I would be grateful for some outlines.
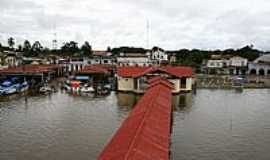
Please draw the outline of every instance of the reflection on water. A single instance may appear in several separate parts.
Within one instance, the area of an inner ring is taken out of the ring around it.
[[[121,124],[136,103],[141,97],[140,95],[112,92],[111,95],[103,97],[92,97],[88,95],[79,96],[66,94],[65,92],[58,92],[51,95],[43,95],[29,94],[26,102],[24,96],[15,95],[8,97],[0,98],[0,160],[11,160],[15,159],[26,160],[46,160],[50,159],[65,160],[77,160],[95,159]],[[232,90],[198,90],[196,95],[190,93],[186,93],[173,96],[173,102],[174,116],[171,151],[172,151],[171,159],[176,160],[186,160],[195,159],[206,160],[210,159],[231,160],[270,160],[270,155],[269,151],[270,145],[270,106],[269,104],[270,90],[244,90],[241,94]]]

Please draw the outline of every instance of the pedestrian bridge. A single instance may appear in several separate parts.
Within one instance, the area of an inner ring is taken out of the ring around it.
[[[169,160],[171,127],[172,119],[172,103],[171,105],[173,85],[167,80],[160,77],[157,77],[149,80],[149,87],[144,95],[136,105],[127,118],[122,124],[121,126],[101,153],[98,158],[98,160]]]

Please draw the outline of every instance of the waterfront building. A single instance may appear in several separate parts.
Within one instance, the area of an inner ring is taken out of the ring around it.
[[[152,65],[152,63],[150,59],[150,54],[148,53],[120,53],[120,54],[117,58],[117,64],[120,66],[148,66]]]
[[[270,54],[266,55],[264,55],[258,58],[254,61],[248,64],[249,72],[250,75],[255,75],[266,76],[270,76]]]
[[[169,58],[168,60],[168,56],[164,50],[158,47],[154,47],[151,52],[151,60],[154,65],[168,64]]]
[[[65,72],[72,73],[82,70],[85,66],[89,65],[89,59],[85,57],[80,57],[82,58],[76,58],[60,59],[58,60],[58,64],[60,64],[65,67]]]
[[[90,82],[95,84],[109,81],[109,77],[111,76],[111,72],[110,71],[106,66],[100,65],[90,65],[86,66],[81,70],[75,73],[75,79],[78,80],[82,80]]]
[[[11,67],[0,70],[0,76],[5,77],[23,77],[27,79],[28,80],[34,80],[37,82],[45,82],[51,80],[56,77],[61,76],[63,73],[63,67],[59,65],[22,65],[24,66]]]
[[[113,57],[111,52],[103,51],[99,50],[95,50],[94,52],[93,50],[93,57],[90,61],[89,63],[92,64],[106,64],[104,65],[110,64],[114,64],[115,62],[115,58]]]
[[[224,56],[218,55],[213,55],[210,59],[206,61],[202,69],[203,71],[204,72],[208,74],[215,74],[234,75],[245,75],[247,74],[248,66],[248,60],[245,58],[238,56],[222,55]]]
[[[150,67],[130,66],[126,66],[124,67],[118,67],[117,70],[117,90],[127,92],[144,93],[149,84],[148,81],[158,76],[163,77],[167,79],[174,84],[174,88],[173,93],[187,92],[192,90],[193,80],[193,75],[192,68],[188,67],[174,67],[170,66],[162,67]]]
[[[22,64],[22,57],[20,53],[11,51],[5,51],[3,54],[3,59],[2,57],[3,65],[5,65],[3,66],[14,67],[18,66]]]

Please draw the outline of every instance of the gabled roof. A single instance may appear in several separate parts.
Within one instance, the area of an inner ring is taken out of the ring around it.
[[[149,85],[150,84],[149,88],[159,85],[163,85],[169,88],[169,89],[173,89],[174,88],[174,84],[163,77],[157,76],[159,77],[154,77],[148,80]]]
[[[140,77],[144,75],[149,73],[160,72],[166,73],[177,77],[191,77],[193,76],[193,72],[191,67],[185,67],[179,66],[175,67],[171,66],[168,66],[164,67],[119,67],[117,68],[117,72],[118,76],[123,77],[130,77],[135,78]]]
[[[257,63],[270,63],[270,54],[265,54],[267,55],[264,55],[258,58],[253,62]]]
[[[130,66],[126,66],[124,67],[119,67],[117,68],[117,72],[118,76],[123,77],[133,77],[133,75],[135,75],[145,71],[146,70],[150,68],[151,67],[136,67]]]

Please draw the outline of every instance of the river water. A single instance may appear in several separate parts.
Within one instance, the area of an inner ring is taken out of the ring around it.
[[[25,97],[15,96],[0,99],[0,160],[82,160],[95,159],[120,125],[123,120],[127,117],[132,107],[140,97],[132,94],[114,93],[106,97],[95,98],[87,96],[81,96],[71,95],[61,92],[50,95],[30,95],[26,103]],[[263,89],[261,90],[245,90],[241,93],[230,90],[198,90],[196,94],[189,93],[176,96],[173,97],[174,111],[174,115],[171,151],[171,160],[178,160],[270,160],[270,90]]]

